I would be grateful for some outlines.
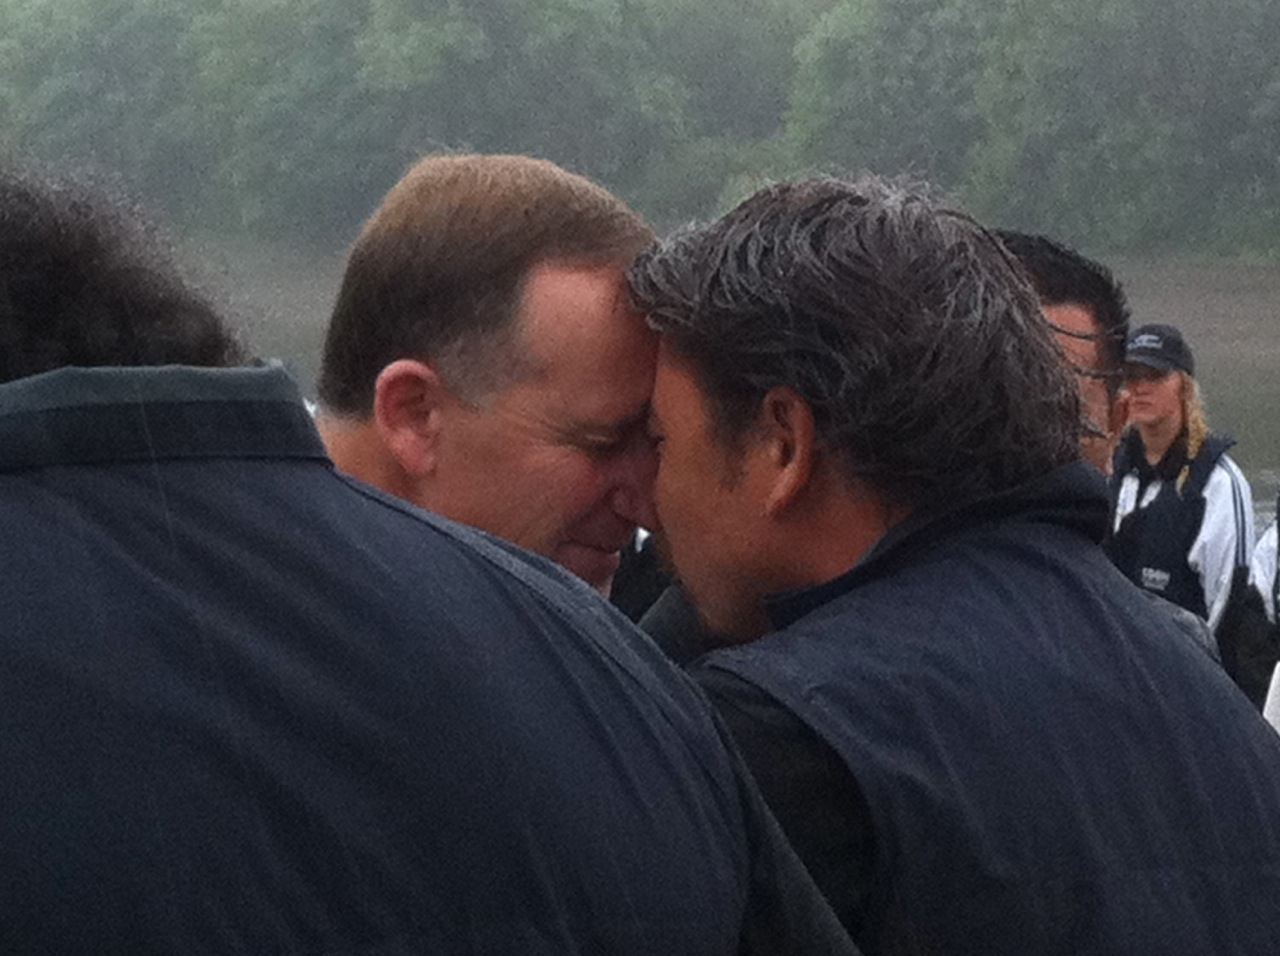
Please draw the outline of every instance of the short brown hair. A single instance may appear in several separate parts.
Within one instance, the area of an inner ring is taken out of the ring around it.
[[[375,380],[383,368],[400,357],[431,359],[450,387],[471,398],[496,388],[519,362],[512,330],[524,282],[533,267],[546,262],[587,266],[628,261],[653,240],[653,232],[636,212],[603,188],[548,161],[522,156],[488,155],[432,155],[418,162],[390,191],[353,246],[325,340],[319,387],[320,400],[333,413],[365,417],[372,413]]]

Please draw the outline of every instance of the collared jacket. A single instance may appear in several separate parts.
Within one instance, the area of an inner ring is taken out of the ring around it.
[[[159,369],[67,369],[0,386],[0,953],[20,954],[623,954],[852,951],[823,932],[823,909],[810,907],[803,880],[700,692],[587,587],[545,561],[347,479],[333,469],[293,385],[279,369]]]
[[[1080,464],[1011,493],[944,514],[912,516],[889,532],[850,572],[821,586],[779,597],[768,605],[778,630],[756,642],[706,653],[692,669],[734,728],[772,806],[841,916],[868,953],[996,954],[1241,954],[1280,953],[1280,739],[1196,644],[1170,633],[1170,615],[1121,576],[1097,544],[1105,528],[1106,502],[1100,477]],[[827,843],[813,830],[820,819]]]
[[[1262,670],[1269,664],[1270,674],[1265,680],[1267,689],[1263,702],[1263,713],[1267,720],[1280,731],[1280,668],[1275,665],[1280,652],[1280,628],[1277,624],[1276,608],[1280,601],[1280,576],[1277,565],[1277,552],[1278,546],[1277,521],[1273,521],[1260,538],[1255,548],[1250,565],[1250,581],[1266,623],[1266,636],[1270,639],[1265,643],[1266,657]]]
[[[1187,459],[1183,443],[1176,443],[1154,467],[1146,462],[1141,436],[1136,430],[1129,430],[1117,449],[1110,486],[1112,505],[1112,532],[1105,546],[1114,561],[1133,582],[1199,615],[1216,631],[1234,583],[1246,579],[1255,539],[1250,485],[1227,452],[1234,441],[1224,436],[1211,435],[1193,459]]]

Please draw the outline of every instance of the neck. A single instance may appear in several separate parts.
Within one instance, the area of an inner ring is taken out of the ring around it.
[[[1145,456],[1149,464],[1154,465],[1160,461],[1179,436],[1182,429],[1182,422],[1174,417],[1148,425],[1138,424],[1138,430],[1143,442]]]
[[[328,453],[337,469],[368,484],[405,498],[410,498],[403,474],[379,437],[372,421],[338,418],[322,411],[316,416],[316,425]]]
[[[765,610],[764,597],[780,591],[811,587],[831,581],[851,569],[890,528],[908,514],[909,509],[891,506],[864,482],[853,486],[835,471],[819,465],[801,493],[779,510],[768,510],[746,533],[755,544],[753,550],[761,562],[743,570],[741,587],[729,589],[730,599],[711,602],[701,608],[704,624],[720,635],[724,644],[751,642],[774,629]]]
[[[725,644],[739,644],[756,640],[774,629],[765,609],[764,600],[769,594],[821,585],[838,577],[852,568],[889,529],[906,515],[906,511],[888,510],[878,500],[873,507],[870,502],[861,502],[847,509],[834,508],[809,516],[809,520],[789,520],[760,544],[763,554],[787,554],[788,560],[770,570],[751,599],[731,606],[723,617],[707,622]]]
[[[790,587],[816,585],[836,578],[854,566],[886,532],[909,514],[909,509],[890,505],[868,485],[860,484],[851,490],[837,478],[819,508],[801,512],[791,530],[794,535],[790,552],[797,557],[794,567],[800,580],[789,582]]]

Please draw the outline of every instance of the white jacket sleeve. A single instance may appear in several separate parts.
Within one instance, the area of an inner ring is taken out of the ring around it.
[[[1253,552],[1251,563],[1250,578],[1251,583],[1261,595],[1268,619],[1274,623],[1276,618],[1274,587],[1277,564],[1277,525],[1274,521],[1267,529],[1259,540]]]
[[[1253,506],[1251,490],[1243,474],[1232,459],[1224,454],[1217,463],[1205,487],[1205,512],[1199,535],[1193,543],[1188,556],[1189,566],[1199,574],[1204,591],[1209,627],[1215,631],[1226,604],[1234,570],[1237,566],[1247,567],[1254,549]]]
[[[1261,594],[1268,618],[1274,623],[1276,618],[1274,587],[1277,564],[1277,547],[1279,543],[1277,523],[1273,522],[1260,539],[1253,553],[1250,576],[1251,583]],[[1263,716],[1280,731],[1280,666],[1273,673],[1268,694],[1263,709]]]
[[[1278,666],[1273,673],[1269,691],[1263,709],[1263,715],[1268,722],[1280,732],[1280,666]]]

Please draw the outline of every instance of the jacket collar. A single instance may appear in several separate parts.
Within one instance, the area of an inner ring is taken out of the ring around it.
[[[145,368],[89,368],[67,367],[0,385],[0,471],[51,465],[175,458],[242,457],[284,457],[329,460],[292,379],[279,365],[254,368],[216,369],[166,366]]]
[[[1135,427],[1126,432],[1121,445],[1123,460],[1126,466],[1124,470],[1136,472],[1143,485],[1154,479],[1165,481],[1175,480],[1187,461],[1187,441],[1185,433],[1179,435],[1165,452],[1161,459],[1153,465],[1147,461],[1144,443],[1140,434]]]
[[[775,628],[783,628],[864,582],[887,572],[890,568],[940,540],[950,538],[972,528],[1007,521],[1047,523],[1069,528],[1100,543],[1107,530],[1109,508],[1104,478],[1094,467],[1080,461],[1063,467],[1016,488],[991,496],[938,509],[915,512],[886,532],[849,571],[826,583],[767,596],[764,606]]]

